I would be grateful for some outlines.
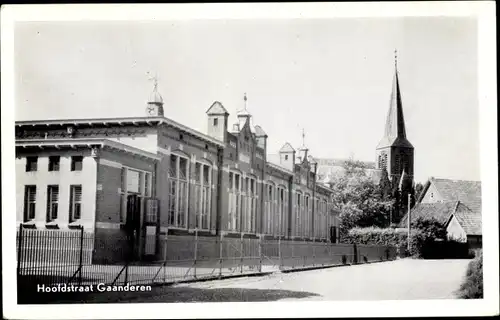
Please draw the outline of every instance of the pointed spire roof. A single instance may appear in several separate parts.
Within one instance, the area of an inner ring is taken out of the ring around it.
[[[218,114],[225,115],[229,115],[229,114],[223,105],[219,101],[215,101],[211,106],[206,112],[206,114],[213,115],[220,115]]]
[[[295,152],[294,148],[292,147],[290,143],[286,142],[279,151],[280,153]]]
[[[397,63],[397,55],[395,58],[395,71],[393,79],[389,108],[386,121],[384,136],[377,147],[378,148],[383,148],[393,146],[413,148],[412,144],[407,140],[401,95],[398,76]]]
[[[153,77],[155,78],[150,79],[154,81],[153,91],[151,93],[148,100],[148,103],[159,104],[163,104],[163,99],[161,95],[158,91],[158,81],[157,77]]]

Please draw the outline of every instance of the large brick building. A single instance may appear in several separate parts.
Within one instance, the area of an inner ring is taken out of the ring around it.
[[[40,229],[53,228],[62,230],[83,226],[84,230],[94,234],[93,261],[109,261],[127,243],[120,240],[126,235],[133,235],[135,256],[139,258],[161,258],[165,236],[172,234],[222,235],[232,237],[261,237],[318,241],[336,241],[338,221],[330,203],[331,189],[316,180],[316,164],[304,146],[297,151],[286,142],[273,159],[267,159],[267,135],[261,127],[253,125],[252,117],[245,106],[237,115],[238,123],[228,128],[228,112],[220,102],[215,101],[207,111],[208,133],[204,134],[174,121],[164,116],[163,101],[155,87],[146,107],[146,116],[130,118],[87,119],[24,121],[16,122],[16,174],[17,220],[23,227]]]
[[[331,202],[333,190],[328,187],[330,177],[342,166],[341,162],[321,160],[320,166],[304,144],[296,150],[287,142],[276,152],[267,149],[268,137],[262,127],[253,124],[252,116],[247,109],[247,98],[245,94],[243,109],[237,112],[237,123],[229,127],[229,113],[220,102],[215,101],[206,112],[207,134],[196,131],[164,116],[163,100],[156,85],[146,104],[146,116],[126,118],[19,121],[15,124],[16,144],[16,180],[17,222],[27,228],[44,228],[67,229],[81,227],[94,235],[93,261],[109,261],[123,253],[122,246],[133,247],[135,256],[139,259],[161,258],[168,234],[210,236],[275,238],[308,241],[337,241],[339,220],[338,215]],[[404,170],[409,177],[413,176],[413,148],[406,136],[398,77],[396,68],[384,136],[377,148],[376,164],[369,163],[366,167],[372,177],[377,180],[382,169],[386,168],[392,181],[397,181]]]

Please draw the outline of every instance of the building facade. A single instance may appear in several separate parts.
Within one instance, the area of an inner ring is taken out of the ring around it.
[[[331,204],[332,190],[316,179],[316,163],[304,147],[297,152],[288,142],[278,151],[279,159],[268,161],[267,136],[262,128],[254,125],[246,106],[237,114],[238,122],[228,129],[228,112],[220,102],[214,102],[206,113],[208,125],[207,135],[164,117],[163,100],[155,87],[146,107],[146,116],[133,118],[90,119],[23,121],[16,122],[16,186],[17,220],[24,228],[51,229],[63,230],[81,227],[94,234],[93,260],[97,262],[119,260],[126,250],[119,249],[132,243],[135,259],[161,259],[165,240],[170,234],[195,234],[207,236],[282,238],[311,241],[337,241],[338,217]]]

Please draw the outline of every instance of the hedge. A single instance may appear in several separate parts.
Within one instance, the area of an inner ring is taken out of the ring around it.
[[[418,258],[452,258],[447,253],[456,253],[457,258],[461,255],[460,250],[465,244],[458,243],[453,241],[436,241],[432,234],[419,229],[411,229],[411,252],[407,250],[408,233],[407,229],[382,228],[372,227],[368,228],[352,228],[341,240],[341,242],[351,244],[359,244],[378,245],[393,246],[398,248],[398,256],[403,257],[410,256]]]
[[[478,250],[475,258],[469,263],[466,274],[465,281],[461,285],[460,289],[457,296],[462,299],[479,299],[483,298],[483,255],[482,250]]]

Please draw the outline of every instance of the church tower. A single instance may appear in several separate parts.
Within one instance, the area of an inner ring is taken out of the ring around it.
[[[376,165],[377,169],[386,169],[389,177],[393,183],[398,182],[403,171],[411,178],[413,178],[414,172],[414,147],[408,140],[406,134],[401,95],[398,76],[397,63],[397,56],[395,56],[395,73],[393,78],[392,89],[390,100],[389,110],[387,115],[384,135],[376,149]]]

